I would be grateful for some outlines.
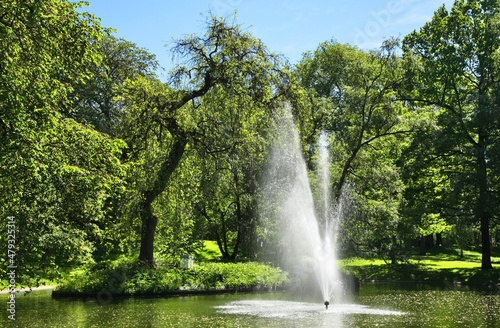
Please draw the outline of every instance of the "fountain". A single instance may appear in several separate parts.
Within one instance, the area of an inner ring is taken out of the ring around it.
[[[320,136],[315,172],[309,173],[306,167],[298,133],[289,108],[285,107],[276,120],[276,127],[272,134],[273,144],[263,186],[259,207],[261,225],[258,229],[262,235],[261,245],[263,254],[268,255],[265,260],[279,263],[280,267],[289,273],[292,289],[284,296],[260,296],[256,299],[237,300],[218,307],[218,312],[226,314],[273,319],[273,323],[279,322],[283,326],[342,327],[356,316],[400,316],[406,313],[350,303],[345,300],[345,289],[337,263],[337,238],[339,223],[349,205],[344,194],[336,203],[331,200],[329,170],[328,138],[326,134]],[[320,296],[325,309],[319,309],[317,300]],[[315,186],[314,198],[311,185]],[[369,321],[369,327],[374,322]]]
[[[300,284],[310,279],[312,272],[318,285],[327,310],[330,303],[339,303],[343,294],[342,284],[337,263],[336,240],[339,218],[342,212],[342,205],[332,205],[330,197],[329,167],[327,135],[321,135],[318,149],[320,174],[316,177],[321,187],[322,209],[320,215],[316,212],[305,162],[303,157],[297,130],[294,124],[290,110],[285,108],[285,112],[280,118],[277,123],[271,163],[268,172],[264,196],[266,215],[277,218],[279,223],[281,259],[284,269],[291,273],[292,278]],[[275,213],[268,213],[274,209]]]
[[[293,289],[281,301],[279,296],[270,296],[271,300],[262,298],[249,300],[234,301],[218,307],[220,313],[277,319],[285,325],[299,320],[309,326],[328,326],[343,327],[354,315],[364,315],[401,316],[403,312],[372,308],[368,306],[350,303],[345,300],[345,289],[337,263],[337,237],[340,220],[349,206],[344,191],[336,203],[331,200],[329,170],[328,138],[326,134],[321,135],[317,149],[318,153],[315,172],[308,172],[304,158],[298,133],[289,108],[285,108],[284,112],[276,120],[276,127],[272,135],[273,142],[259,206],[261,226],[263,252],[270,257],[266,260],[277,262],[289,275]],[[312,296],[315,301],[320,296],[325,309],[319,310],[317,301],[310,302]],[[267,254],[263,246],[266,242],[270,245]],[[311,185],[315,186],[314,198]]]

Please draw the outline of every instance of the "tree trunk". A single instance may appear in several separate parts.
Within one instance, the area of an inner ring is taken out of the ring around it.
[[[237,233],[237,239],[234,247],[233,250],[232,254],[230,255],[230,259],[231,261],[235,261],[236,257],[238,253],[239,247],[241,240],[241,236],[240,229]]]
[[[436,245],[441,246],[443,245],[442,236],[442,234],[440,233],[436,233]]]
[[[482,254],[481,269],[486,270],[492,269],[491,256],[490,234],[489,233],[489,217],[486,213],[481,219],[482,244]]]
[[[143,261],[146,265],[156,269],[156,265],[154,259],[154,241],[155,231],[158,221],[157,217],[152,213],[152,207],[151,205],[152,201],[149,201],[147,196],[143,202],[141,210],[141,218],[142,222],[141,233],[141,245],[140,250],[139,261]]]
[[[342,190],[346,182],[349,171],[353,162],[361,148],[361,143],[363,135],[364,130],[363,129],[360,136],[360,140],[357,147],[353,150],[353,152],[344,165],[343,168],[341,175],[338,182],[339,183],[333,184],[333,191],[334,201],[336,204],[339,200],[342,192]]]
[[[226,234],[227,232],[224,226],[223,231],[223,238],[221,238],[219,233],[218,232],[215,227],[215,238],[221,252],[222,256],[223,259],[229,261],[233,261],[235,260],[238,253],[240,243],[242,238],[241,233],[241,229],[238,229],[236,241],[232,252],[229,251],[229,246]]]
[[[218,245],[220,251],[224,260],[229,260],[229,255],[227,251],[227,244],[224,244],[221,239],[219,234],[215,227],[215,238]]]
[[[233,174],[236,188],[236,195],[235,199],[236,205],[237,225],[238,225],[236,242],[231,255],[231,259],[233,262],[236,258],[239,248],[240,243],[242,238],[241,236],[242,226],[244,224],[244,220],[241,207],[241,203],[239,191],[238,192],[239,186],[239,181],[238,172],[233,170]]]
[[[430,235],[425,236],[425,240],[426,246],[425,244],[426,249],[429,249],[434,247],[434,238],[433,234],[428,234]]]
[[[477,180],[479,193],[477,213],[481,226],[480,225],[482,248],[482,255],[481,268],[484,270],[492,269],[491,258],[490,231],[489,227],[490,215],[487,208],[488,204],[488,195],[487,172],[485,150],[484,146],[485,142],[485,138],[479,130],[479,141],[476,148],[477,156],[477,174],[478,178]]]
[[[141,235],[141,241],[140,254],[138,259],[146,263],[152,267],[156,267],[154,260],[154,239],[156,227],[158,221],[157,217],[153,214],[152,204],[157,197],[164,191],[172,174],[179,164],[185,150],[187,143],[187,139],[185,135],[180,132],[173,141],[173,144],[167,156],[156,175],[155,179],[151,188],[143,193],[143,199],[139,206],[141,206],[140,213],[142,222]]]
[[[426,255],[426,238],[425,236],[421,236],[420,238],[419,247],[420,245],[420,250],[419,254],[422,255]]]

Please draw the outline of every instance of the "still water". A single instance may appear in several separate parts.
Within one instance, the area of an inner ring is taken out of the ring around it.
[[[131,298],[102,303],[95,300],[63,299],[52,299],[50,291],[41,291],[25,296],[18,294],[16,298],[16,321],[9,320],[5,310],[0,320],[0,327],[181,327],[379,327],[500,327],[500,290],[494,287],[481,288],[403,284],[364,283],[357,293],[341,304],[331,304],[327,311],[321,301],[315,297],[305,297],[286,293],[225,295],[159,298]],[[1,298],[6,301],[8,296],[2,293]]]

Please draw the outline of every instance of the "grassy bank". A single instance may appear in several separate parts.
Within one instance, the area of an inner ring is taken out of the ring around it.
[[[413,281],[433,283],[450,283],[473,284],[500,284],[500,255],[497,249],[492,256],[493,270],[481,270],[480,253],[472,250],[464,251],[464,257],[459,256],[459,250],[452,247],[446,248],[438,247],[433,249],[425,256],[419,256],[415,254],[397,264],[388,264],[384,261],[380,259],[360,259],[358,258],[341,261],[340,265],[345,272],[353,273],[358,279],[372,281],[372,280],[381,281]]]
[[[286,273],[277,268],[253,262],[243,263],[201,263],[188,270],[159,268],[158,270],[144,268],[132,260],[111,262],[104,267],[89,267],[75,271],[61,282],[57,287],[57,291],[72,293],[78,293],[95,294],[105,292],[109,292],[114,294],[137,295],[169,293],[177,291],[188,290],[194,291],[201,290],[214,290],[280,287],[288,282]]]
[[[29,291],[30,289],[47,286],[54,286],[58,284],[59,283],[59,279],[38,279],[34,280],[30,280],[22,284],[18,283],[16,283],[14,289],[17,291],[21,290],[25,291]],[[5,280],[0,281],[0,293],[4,293],[8,291],[10,287],[8,279],[3,279]]]
[[[253,262],[243,263],[219,263],[221,255],[215,242],[205,241],[204,247],[194,255],[198,263],[192,269],[186,270],[160,267],[159,270],[146,269],[136,263],[136,255],[126,257],[121,255],[112,260],[74,269],[64,274],[62,280],[40,280],[31,286],[58,284],[57,290],[70,293],[84,293],[93,294],[105,291],[115,294],[135,295],[168,293],[179,291],[191,291],[237,289],[265,289],[284,286],[289,283],[286,273],[277,268]],[[352,273],[359,279],[367,281],[412,281],[434,283],[491,284],[500,284],[500,248],[494,248],[492,254],[493,270],[481,270],[480,265],[481,254],[477,251],[471,250],[463,251],[463,258],[459,249],[451,247],[436,247],[428,251],[427,256],[420,256],[416,253],[410,253],[406,259],[397,264],[388,264],[380,259],[364,259],[356,258],[339,261],[340,265],[344,273]]]

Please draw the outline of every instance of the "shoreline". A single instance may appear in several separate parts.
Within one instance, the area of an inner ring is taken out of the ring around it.
[[[261,289],[257,288],[244,288],[240,289],[188,290],[181,290],[169,292],[157,293],[132,294],[124,293],[106,293],[105,299],[116,297],[117,298],[144,298],[167,297],[180,297],[191,296],[212,295],[231,294],[266,293],[274,293],[287,292],[288,288],[275,288],[269,289],[265,288]],[[381,284],[385,283],[396,284],[406,284],[429,285],[439,285],[460,287],[471,286],[471,287],[496,288],[500,288],[500,283],[476,283],[440,281],[420,281],[416,280],[412,281],[408,280],[392,280],[360,279],[358,283]],[[85,298],[90,299],[101,298],[101,292],[97,293],[91,293],[54,291],[52,294],[52,298],[60,299],[69,298]]]
[[[202,290],[182,290],[165,293],[137,294],[120,294],[114,293],[111,295],[117,297],[170,297],[206,295],[227,294],[250,293],[258,293],[281,292],[286,291],[282,288],[270,289],[261,289],[243,288],[241,289]],[[460,282],[438,281],[428,281],[392,280],[364,279],[359,279],[359,283],[392,283],[415,284],[444,285],[463,286],[500,287],[500,283],[474,283]],[[52,292],[52,297],[57,298],[81,298],[96,297],[98,293],[65,292],[59,291]],[[54,289],[58,285],[51,285],[29,288],[20,288],[14,290],[17,293]],[[0,294],[7,294],[11,291],[7,290],[0,290]]]
[[[129,293],[113,293],[107,290],[105,290],[98,292],[80,292],[58,291],[53,291],[52,298],[102,298],[103,295],[106,298],[111,298],[115,297],[120,298],[143,298],[166,297],[198,296],[203,295],[212,295],[233,294],[266,293],[283,292],[286,290],[281,287],[277,287],[273,288],[243,288],[221,289],[193,290],[178,290],[169,292],[151,293],[139,293],[135,294]]]

